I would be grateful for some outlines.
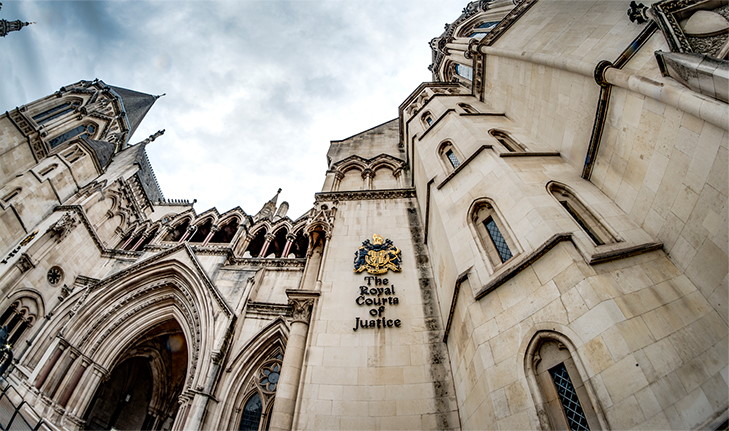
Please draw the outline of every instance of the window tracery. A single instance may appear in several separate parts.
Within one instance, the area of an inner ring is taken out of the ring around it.
[[[49,140],[49,144],[50,148],[55,148],[68,141],[75,138],[86,137],[92,137],[96,133],[97,129],[96,125],[92,124],[83,124],[85,125],[80,125],[61,134]]]
[[[246,400],[242,407],[242,413],[238,429],[248,431],[262,431],[268,429],[269,422],[282,365],[283,355],[278,349],[271,358],[261,364],[253,378],[253,382],[249,384],[250,392],[244,399]]]
[[[51,107],[40,113],[31,117],[37,124],[42,125],[62,116],[62,115],[73,112],[75,110],[80,106],[81,102],[78,100],[74,100],[66,102]]]

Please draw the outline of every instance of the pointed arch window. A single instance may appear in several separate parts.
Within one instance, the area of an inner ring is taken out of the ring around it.
[[[552,182],[547,185],[548,190],[555,198],[570,216],[580,227],[587,235],[596,246],[617,242],[617,238],[607,229],[589,209],[575,196],[575,194],[564,185],[556,182]]]
[[[72,112],[79,107],[81,102],[78,100],[74,100],[59,104],[48,109],[40,113],[33,116],[32,118],[37,124],[41,125],[60,117],[65,114]]]
[[[518,142],[507,132],[501,130],[495,129],[489,130],[489,134],[495,138],[507,151],[512,152],[525,152],[526,148],[522,144]]]
[[[578,363],[572,353],[572,345],[565,337],[560,334],[545,331],[537,334],[529,345],[527,352],[527,375],[533,384],[531,390],[536,391],[535,396],[538,411],[544,412],[549,424],[543,424],[544,428],[577,430],[582,431],[600,429],[601,425],[592,402],[589,389],[582,379],[578,367]]]
[[[5,311],[0,318],[0,325],[5,328],[7,339],[6,343],[13,345],[17,342],[27,329],[32,327],[38,316],[40,307],[38,299],[25,296],[14,301]]]
[[[512,236],[491,202],[486,200],[482,200],[474,204],[470,217],[483,251],[493,267],[497,267],[510,260],[517,254],[517,248]]]
[[[479,39],[479,40],[489,33],[492,29],[498,25],[499,21],[488,21],[479,24],[472,29],[468,37]]]
[[[426,112],[421,115],[421,121],[426,128],[431,126],[434,122],[432,114],[430,112]]]
[[[465,113],[470,114],[474,114],[478,113],[472,106],[465,103],[459,103],[458,105]]]
[[[238,230],[239,222],[238,218],[234,217],[227,221],[222,224],[214,234],[209,243],[230,243],[233,239]]]
[[[212,218],[208,218],[208,219],[201,223],[197,225],[195,232],[190,239],[189,242],[202,242],[206,239],[210,232],[212,228]]]
[[[277,350],[274,357],[262,363],[253,377],[254,381],[248,384],[250,393],[246,398],[241,410],[241,417],[238,429],[246,431],[263,431],[268,429],[270,417],[281,371],[283,356],[279,349]]]
[[[190,219],[186,219],[179,223],[171,229],[164,237],[163,241],[167,241],[176,242],[180,240],[186,232],[188,228],[190,223]]]
[[[262,401],[260,395],[256,392],[249,397],[243,409],[243,415],[239,427],[239,431],[258,431],[260,425],[262,413]]]
[[[473,68],[470,66],[460,64],[456,64],[455,67],[455,73],[461,77],[469,81],[473,81]]]
[[[449,141],[444,141],[439,147],[438,153],[443,164],[447,172],[451,172],[455,169],[460,166],[461,162],[461,158],[460,154],[456,149],[454,145]]]
[[[79,137],[91,137],[96,133],[97,127],[92,124],[88,124],[84,125],[80,125],[72,129],[67,131],[62,134],[55,137],[49,141],[49,146],[53,148],[57,147],[67,141]]]

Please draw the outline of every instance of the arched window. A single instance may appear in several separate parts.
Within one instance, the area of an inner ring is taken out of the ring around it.
[[[262,411],[262,403],[260,395],[255,391],[248,399],[243,409],[243,415],[239,427],[239,431],[258,431],[260,426]]]
[[[505,147],[507,151],[512,152],[525,152],[526,148],[521,144],[514,139],[507,132],[500,130],[496,129],[492,129],[488,131],[494,138],[498,140],[501,145]]]
[[[129,242],[128,241],[124,247],[124,250],[133,250],[134,246],[141,240],[142,240],[144,234],[144,230],[140,230]]]
[[[8,338],[7,343],[12,345],[16,343],[27,329],[32,327],[37,318],[41,306],[38,299],[27,296],[23,296],[15,301],[8,307],[0,318],[0,325],[5,328]]]
[[[210,243],[230,243],[233,239],[238,229],[239,223],[238,219],[235,217],[233,217],[219,227],[217,231],[213,236],[210,241]]]
[[[269,246],[267,252],[269,257],[273,257],[277,258],[284,257],[282,254],[286,246],[287,241],[287,236],[288,232],[285,227],[281,227],[275,232],[274,237]]]
[[[432,114],[430,112],[426,112],[421,115],[421,121],[426,128],[431,126],[434,122]]]
[[[209,218],[202,223],[197,225],[197,229],[188,242],[202,242],[206,239],[212,228],[212,218]]]
[[[617,239],[597,218],[565,185],[555,182],[550,182],[547,187],[548,191],[553,195],[565,210],[587,235],[595,245],[602,245],[617,242]]]
[[[19,195],[22,189],[20,187],[16,187],[2,197],[2,200],[7,203],[18,195]]]
[[[81,105],[79,100],[74,100],[72,101],[66,102],[52,107],[38,114],[33,116],[32,119],[38,124],[44,124],[65,114],[72,112]]]
[[[472,225],[476,232],[479,238],[479,242],[483,250],[493,267],[497,267],[511,259],[517,253],[517,249],[512,237],[490,201],[483,200],[474,204],[471,211],[471,217]]]
[[[465,113],[469,114],[473,114],[478,113],[473,107],[465,103],[459,103],[458,105]]]
[[[167,241],[176,242],[182,238],[186,231],[190,223],[190,219],[186,219],[179,223],[170,230],[164,237],[163,241]]]
[[[144,247],[152,241],[156,235],[158,231],[158,227],[155,227],[153,230],[146,234],[144,236],[141,242],[137,245],[134,248],[135,251],[139,251],[144,249]]]
[[[479,25],[473,27],[471,31],[468,36],[472,38],[481,39],[486,35],[497,25],[498,25],[499,21],[488,21],[479,24]]]
[[[266,236],[267,232],[265,228],[259,229],[251,240],[246,251],[250,257],[265,257],[263,256],[259,256],[266,241]]]
[[[559,429],[580,430],[601,429],[601,424],[596,413],[587,387],[583,381],[572,353],[573,347],[569,340],[560,334],[543,331],[535,335],[528,348],[525,365],[527,368],[526,373],[531,382],[537,404],[537,412],[546,413],[537,416],[547,418],[550,424],[542,424],[547,429]]]
[[[303,228],[302,228],[296,233],[294,242],[291,248],[291,253],[293,253],[296,258],[302,258],[306,257],[307,252],[309,243],[308,235],[306,235]]]
[[[438,150],[439,156],[447,172],[451,172],[461,164],[460,154],[458,153],[453,144],[449,141],[445,141],[440,145]]]
[[[258,369],[254,377],[254,381],[246,385],[251,389],[251,394],[247,397],[242,409],[241,419],[239,426],[239,430],[250,431],[265,431],[269,428],[270,413],[272,409],[280,375],[283,356],[280,351],[277,351],[274,357],[264,362]]]
[[[97,129],[96,125],[90,124],[80,125],[72,129],[67,131],[60,135],[55,137],[49,141],[49,146],[52,148],[58,147],[58,146],[71,139],[78,137],[89,137],[94,135]]]
[[[473,81],[473,71],[472,67],[460,64],[456,64],[455,67],[455,73],[463,78],[464,78],[469,81]]]

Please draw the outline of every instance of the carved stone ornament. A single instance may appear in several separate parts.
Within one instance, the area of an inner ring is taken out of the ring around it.
[[[299,322],[308,323],[310,319],[314,301],[312,298],[289,298],[289,304],[292,308],[292,322]]]
[[[60,219],[49,228],[51,235],[56,241],[60,243],[73,229],[78,224],[78,220],[73,213],[68,212],[63,215]]]
[[[24,254],[21,254],[17,262],[16,261],[16,265],[21,272],[26,272],[35,267],[30,258],[26,253],[22,253]]]
[[[360,247],[355,251],[354,266],[354,272],[359,273],[366,271],[370,274],[376,275],[385,274],[389,270],[396,272],[401,272],[401,252],[399,248],[395,247],[391,240],[385,239],[378,234],[374,234],[371,242],[369,239],[364,241]]]

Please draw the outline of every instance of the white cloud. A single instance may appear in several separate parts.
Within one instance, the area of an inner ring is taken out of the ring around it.
[[[221,213],[238,205],[253,214],[280,188],[284,189],[280,199],[291,203],[290,215],[295,218],[309,208],[324,179],[326,151],[330,140],[341,139],[396,117],[398,104],[421,82],[429,79],[430,50],[427,41],[443,32],[443,23],[457,18],[466,1],[446,0],[276,1],[123,1],[41,1],[5,2],[2,14],[5,19],[37,20],[39,24],[4,39],[0,59],[11,75],[0,84],[0,109],[7,109],[47,95],[63,85],[83,79],[99,78],[110,84],[152,94],[168,93],[151,110],[133,138],[138,141],[164,127],[166,134],[147,148],[165,197],[196,199],[199,213],[215,205]]]

